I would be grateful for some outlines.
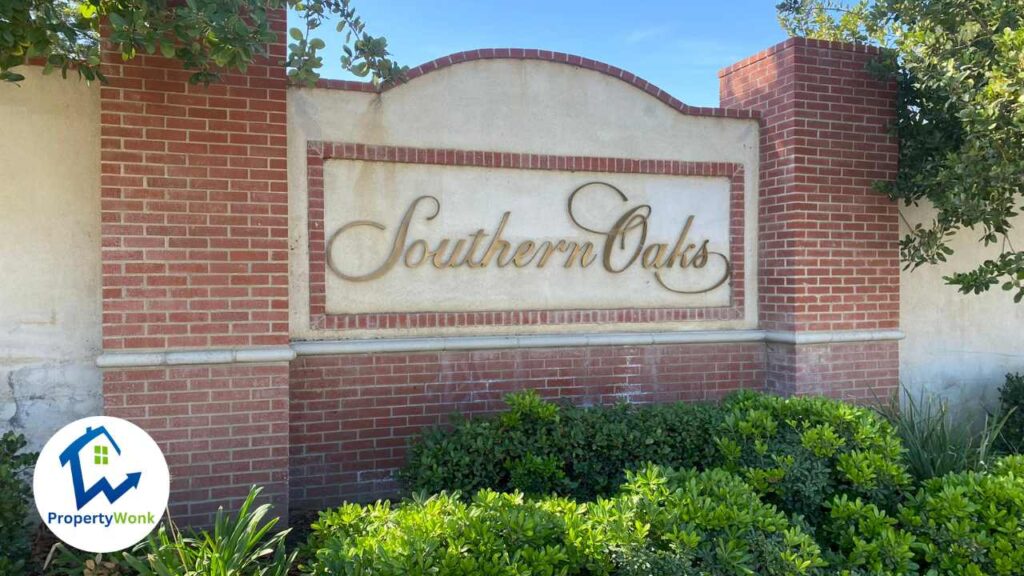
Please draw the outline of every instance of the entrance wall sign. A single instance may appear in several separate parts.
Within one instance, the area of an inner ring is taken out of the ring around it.
[[[311,275],[324,274],[324,308],[327,315],[398,313],[644,309],[720,309],[733,305],[737,250],[742,251],[742,220],[735,217],[743,198],[736,194],[736,176],[728,170],[677,169],[687,163],[666,162],[663,170],[549,170],[518,166],[455,165],[426,162],[379,161],[367,158],[328,158],[322,162],[322,223],[311,215],[311,229],[322,225],[323,243],[311,248]],[[320,263],[313,258],[319,248]]]
[[[695,215],[685,216],[674,243],[649,241],[648,231],[653,209],[649,204],[628,205],[610,227],[605,229],[589,228],[577,219],[579,193],[591,190],[614,194],[625,203],[630,199],[611,183],[594,181],[581,185],[568,196],[567,216],[578,229],[599,237],[597,242],[576,237],[551,239],[526,239],[514,244],[505,239],[512,212],[506,210],[492,229],[480,228],[463,238],[440,237],[433,244],[429,238],[412,238],[411,231],[418,221],[433,221],[441,214],[441,202],[437,197],[425,195],[414,199],[402,215],[390,238],[385,241],[388,247],[381,265],[366,273],[347,273],[343,271],[344,249],[338,249],[345,236],[365,227],[386,233],[388,225],[372,220],[356,220],[341,226],[327,241],[327,262],[332,272],[341,279],[353,282],[369,282],[382,278],[398,265],[413,269],[426,265],[442,270],[515,267],[544,269],[553,259],[564,268],[587,268],[598,262],[605,272],[621,275],[635,265],[649,270],[662,288],[681,294],[699,294],[712,291],[727,281],[731,272],[728,257],[709,248],[710,241],[691,238]],[[664,279],[672,268],[691,269],[699,273],[716,257],[722,261],[716,278],[712,276],[707,287],[673,288]],[[379,247],[379,243],[371,243],[371,251]],[[359,256],[357,252],[347,251],[349,255]]]
[[[459,332],[553,332],[586,325],[707,325],[719,329],[747,321],[746,265],[754,245],[749,222],[757,210],[747,192],[750,177],[741,163],[558,155],[380,145],[308,140],[306,150],[308,282],[299,282],[299,290],[308,286],[309,326],[312,333],[332,332],[340,337],[384,330],[429,335]]]

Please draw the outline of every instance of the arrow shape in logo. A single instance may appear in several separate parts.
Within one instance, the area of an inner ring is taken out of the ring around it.
[[[79,509],[94,498],[101,493],[105,494],[109,502],[113,503],[120,498],[129,490],[137,487],[141,476],[141,472],[127,473],[127,478],[115,488],[114,488],[105,477],[98,481],[84,493],[80,491],[81,487],[77,482],[75,486],[75,494]]]

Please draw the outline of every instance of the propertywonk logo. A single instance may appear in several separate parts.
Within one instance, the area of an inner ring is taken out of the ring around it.
[[[95,553],[106,553],[128,548],[145,538],[160,520],[166,507],[169,493],[169,473],[163,454],[153,439],[143,430],[130,422],[117,418],[101,416],[81,419],[64,427],[49,440],[40,454],[34,473],[34,490],[37,509],[42,519],[55,536],[74,548]]]

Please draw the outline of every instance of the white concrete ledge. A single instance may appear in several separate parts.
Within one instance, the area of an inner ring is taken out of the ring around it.
[[[454,351],[519,348],[539,348],[601,346],[634,346],[668,344],[730,343],[749,342],[773,342],[795,344],[818,344],[899,340],[905,336],[899,331],[844,331],[796,333],[756,330],[719,330],[713,331],[646,332],[642,333],[574,334],[396,339],[300,341],[291,343],[298,356],[370,353],[429,351]]]
[[[757,342],[764,341],[764,332],[759,330],[722,330],[718,331],[693,331],[648,333],[566,334],[507,336],[485,336],[395,339],[307,341],[292,342],[292,347],[299,356],[372,353],[429,351],[459,351],[497,349],[602,346],[636,346],[661,344]]]
[[[102,368],[114,368],[218,364],[288,362],[296,357],[295,351],[289,346],[278,347],[198,350],[171,350],[155,352],[107,352],[97,357],[96,364]]]
[[[768,342],[806,345],[815,344],[865,342],[902,340],[906,335],[900,330],[854,330],[852,331],[825,331],[799,332],[765,331],[765,340]]]
[[[800,345],[887,341],[901,340],[905,334],[897,330],[862,331],[790,332],[755,330],[713,330],[698,331],[494,336],[304,341],[295,341],[288,347],[224,349],[216,350],[171,350],[155,352],[109,352],[97,357],[96,364],[102,368],[120,368],[212,364],[288,362],[299,356],[411,352],[429,352],[598,346],[643,346],[650,345],[764,342]]]

